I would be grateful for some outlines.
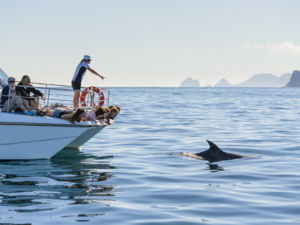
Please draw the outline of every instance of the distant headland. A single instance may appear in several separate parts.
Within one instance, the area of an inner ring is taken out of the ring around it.
[[[300,87],[300,71],[295,70],[292,74],[290,80],[286,85],[285,87]]]
[[[180,87],[200,87],[200,84],[198,80],[197,79],[193,79],[190,77],[187,78],[181,82]]]
[[[283,74],[279,77],[273,74],[257,74],[253,76],[247,80],[238,84],[232,84],[227,80],[223,78],[218,82],[214,85],[208,85],[204,87],[300,87],[300,71],[295,70],[292,74],[290,73]],[[200,87],[200,82],[196,79],[192,79],[190,76],[183,81],[181,82],[180,87]]]

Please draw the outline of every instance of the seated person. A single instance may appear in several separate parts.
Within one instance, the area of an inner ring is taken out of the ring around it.
[[[1,101],[0,106],[2,109],[5,103],[8,99],[10,97],[11,99],[13,94],[14,96],[15,92],[15,78],[13,77],[9,77],[7,81],[8,83],[3,89],[1,95]]]
[[[39,107],[39,97],[42,97],[44,101],[45,99],[45,98],[42,92],[33,87],[30,83],[30,78],[28,75],[24,75],[21,80],[16,87],[16,93],[17,95],[22,97],[22,100],[24,105],[27,110],[31,110],[32,105],[35,109],[38,105]],[[32,93],[36,96],[32,97],[31,97],[30,93],[31,94]]]
[[[2,112],[10,112],[17,109],[17,108],[21,109],[22,112],[28,115],[33,115],[34,113],[34,111],[28,111],[25,107],[22,101],[21,97],[17,96],[16,95],[15,78],[13,77],[9,77],[8,80],[8,84],[3,88],[1,96],[1,103]]]

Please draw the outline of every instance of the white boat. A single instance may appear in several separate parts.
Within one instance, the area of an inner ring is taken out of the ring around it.
[[[41,159],[49,159],[61,150],[65,148],[78,148],[89,140],[104,128],[107,124],[98,120],[92,121],[79,122],[72,123],[66,120],[59,119],[48,117],[30,116],[12,113],[0,112],[0,160],[18,160]],[[48,104],[52,102],[50,96],[56,92],[47,85],[46,92],[47,98],[46,103]],[[5,81],[5,76],[0,68],[0,84]],[[64,97],[69,98],[69,103],[72,98],[71,94]],[[60,91],[66,90],[66,88],[62,89],[55,88]]]

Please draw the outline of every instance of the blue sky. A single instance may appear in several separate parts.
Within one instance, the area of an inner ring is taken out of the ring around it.
[[[271,73],[278,75],[299,69],[300,55],[300,35],[299,24],[300,18],[299,11],[300,1],[294,0],[185,0],[111,0],[107,1],[97,0],[45,0],[41,1],[35,0],[0,0],[0,25],[1,29],[0,42],[0,65],[6,72],[19,78],[24,74],[29,74],[34,81],[64,84],[69,84],[78,63],[84,54],[90,54],[93,59],[91,67],[107,78],[103,81],[94,75],[87,73],[82,85],[119,86],[178,86],[182,80],[189,76],[199,79],[201,85],[214,84],[222,78],[226,78],[232,83],[237,83],[245,80],[255,74],[262,73]]]

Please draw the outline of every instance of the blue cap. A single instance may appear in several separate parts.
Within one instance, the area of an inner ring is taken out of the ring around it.
[[[7,81],[9,82],[7,83],[15,82],[15,78],[13,77],[9,77]]]
[[[84,55],[83,60],[91,60],[91,57],[88,55]]]

